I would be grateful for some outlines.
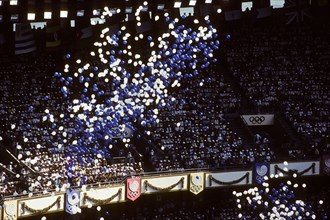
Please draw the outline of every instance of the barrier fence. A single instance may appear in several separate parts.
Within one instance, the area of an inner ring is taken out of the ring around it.
[[[281,173],[285,176],[289,174],[295,173],[299,176],[308,176],[319,175],[322,173],[321,164],[324,170],[323,174],[327,175],[329,160],[330,157],[322,157],[321,162],[317,160],[313,161],[290,162],[286,165],[279,163],[256,163],[253,167],[244,170],[224,171],[212,171],[208,170],[198,171],[188,171],[177,173],[163,175],[158,173],[129,177],[124,182],[111,185],[102,185],[95,187],[88,186],[75,189],[69,189],[65,192],[52,193],[47,195],[36,196],[23,198],[6,198],[0,214],[0,219],[9,220],[14,220],[29,216],[65,211],[70,214],[75,214],[80,211],[80,208],[101,205],[137,200],[141,195],[164,192],[188,191],[196,195],[200,193],[205,189],[219,187],[224,187],[236,185],[242,185],[261,184],[265,176],[275,175]],[[327,161],[322,160],[327,159]]]

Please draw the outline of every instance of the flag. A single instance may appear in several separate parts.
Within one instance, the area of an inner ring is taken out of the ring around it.
[[[286,24],[290,24],[294,22],[302,22],[307,18],[311,18],[310,7],[309,0],[285,0],[284,8],[286,12],[285,13],[287,18],[286,23]]]
[[[15,39],[15,55],[29,53],[35,51],[36,49],[35,41],[34,36],[32,32],[31,27],[29,24],[16,24]]]
[[[203,191],[204,189],[204,173],[200,172],[201,173],[191,173],[190,176],[190,186],[189,188],[190,192],[191,192],[196,195]]]
[[[127,179],[127,191],[126,189],[127,195],[126,194],[127,198],[128,199],[132,201],[136,201],[135,200],[140,197],[141,191],[141,179],[139,178],[129,178],[131,179]]]
[[[269,176],[269,164],[265,162],[259,162],[261,163],[256,163],[254,166],[254,179],[255,183],[260,184],[262,184],[264,182],[264,178],[265,176]]]
[[[81,211],[79,203],[80,201],[80,194],[78,190],[71,190],[66,193],[66,209],[65,207],[66,212],[72,215],[76,214]]]
[[[48,48],[52,48],[57,47],[61,45],[61,41],[59,37],[60,26],[56,25],[57,26],[47,26],[46,29],[46,47]]]

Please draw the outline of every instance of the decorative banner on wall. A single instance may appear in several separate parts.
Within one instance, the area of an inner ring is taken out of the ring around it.
[[[217,187],[222,186],[239,185],[243,185],[252,184],[253,181],[252,176],[252,170],[250,171],[246,170],[248,171],[235,171],[231,172],[207,173],[205,175],[205,188]]]
[[[52,211],[63,211],[64,203],[63,198],[64,200],[64,195],[59,195],[61,196],[54,196],[44,197],[36,199],[27,200],[23,200],[19,202],[19,211],[20,209],[19,216],[21,216],[36,215],[46,213]]]
[[[126,195],[128,200],[134,201],[138,198],[140,197],[141,191],[141,179],[139,178],[130,178],[132,179],[127,179],[127,190],[126,188],[127,193]]]
[[[323,155],[322,158],[322,166],[323,174],[326,175],[330,175],[330,155]]]
[[[92,206],[97,205],[103,205],[118,202],[125,201],[125,192],[126,188],[124,184],[119,186],[108,187],[104,188],[94,189],[87,191],[80,192],[80,207],[92,205]]]
[[[188,184],[189,178],[188,180],[188,175],[181,175],[179,176],[166,176],[154,178],[145,179],[141,180],[141,192],[142,194],[146,193],[161,192],[179,191],[188,190]]]
[[[264,182],[264,178],[265,176],[269,176],[269,164],[265,162],[261,163],[256,163],[254,166],[254,170],[253,175],[254,173],[254,179],[255,183],[260,184],[262,184]]]
[[[67,191],[66,198],[66,212],[72,215],[76,214],[81,211],[79,203],[80,201],[80,192],[76,190],[72,190],[68,192]]]
[[[202,172],[198,173],[191,173],[190,176],[190,186],[189,190],[196,195],[203,191],[204,189],[204,173]]]
[[[5,201],[3,207],[3,218],[0,219],[9,220],[16,220],[17,218],[17,200],[8,200],[10,201]]]
[[[272,114],[266,114],[264,115],[241,115],[242,120],[244,121],[246,125],[251,126],[258,126],[273,125],[274,123],[274,115]]]
[[[274,164],[270,164],[270,174],[274,174],[275,175],[281,173],[283,173],[285,177],[286,176],[291,175],[295,173],[299,176],[318,175],[320,174],[320,162],[318,161],[306,161],[302,162],[289,162],[286,166],[282,163]]]

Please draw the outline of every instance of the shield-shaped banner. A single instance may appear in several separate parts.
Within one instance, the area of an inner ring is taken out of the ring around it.
[[[330,175],[330,155],[323,155],[322,160],[322,166],[323,174],[326,175]]]
[[[141,191],[141,179],[139,178],[130,178],[132,179],[127,179],[127,196],[126,194],[127,198],[128,199],[133,201],[140,197]]]
[[[70,190],[70,191],[66,193],[66,212],[72,215],[79,213],[81,210],[79,206],[80,206],[80,192],[77,190]]]
[[[190,192],[194,193],[196,195],[203,191],[204,189],[204,173],[202,172],[198,173],[191,173],[190,176]]]
[[[254,179],[255,183],[260,184],[262,184],[264,182],[264,178],[265,176],[269,176],[269,164],[265,162],[260,162],[262,163],[256,163],[254,166]]]

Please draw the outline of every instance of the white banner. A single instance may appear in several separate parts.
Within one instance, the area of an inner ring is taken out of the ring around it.
[[[93,205],[91,206],[102,204],[106,204],[125,201],[126,188],[125,184],[121,186],[108,187],[106,188],[92,189],[88,191],[84,191],[80,192],[80,205],[81,207],[88,206]]]
[[[245,123],[246,125],[251,126],[256,126],[273,125],[274,123],[274,115],[272,114],[265,114],[263,115],[241,115],[241,117]]]
[[[158,192],[175,191],[181,190],[183,191],[187,191],[188,189],[188,179],[187,175],[182,175],[178,176],[170,176],[155,178],[142,179],[141,181],[142,183],[141,194],[148,193]]]
[[[222,186],[242,185],[252,184],[252,171],[233,171],[235,172],[231,172],[211,173],[206,173],[205,176],[205,188],[217,187]]]
[[[3,216],[0,215],[1,218],[0,219],[3,220],[1,219],[7,220],[5,219],[16,220],[17,218],[17,200],[7,200],[9,201],[5,201],[3,207]]]
[[[276,174],[283,173],[285,177],[286,175],[287,177],[288,173],[295,173],[299,176],[318,175],[320,174],[320,162],[318,161],[308,161],[304,162],[290,162],[286,165],[282,163],[274,164],[270,164],[270,174]]]
[[[63,211],[64,209],[65,198],[64,194],[58,194],[60,195],[49,196],[31,199],[24,199],[19,201],[18,204],[18,209],[19,211],[18,216],[21,217],[40,214],[42,213],[55,212]]]

